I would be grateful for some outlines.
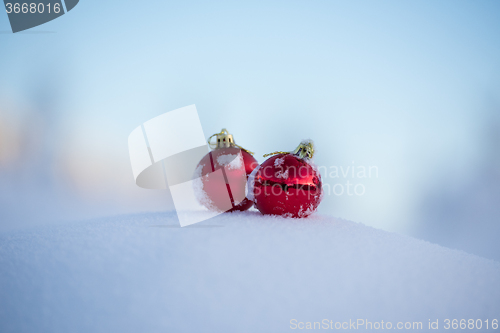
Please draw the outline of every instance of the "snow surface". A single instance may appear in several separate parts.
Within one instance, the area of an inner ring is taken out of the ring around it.
[[[500,263],[397,234],[374,229],[361,224],[316,214],[306,219],[291,219],[263,216],[254,211],[223,214],[205,222],[184,228],[179,227],[175,213],[170,212],[117,217],[59,226],[42,227],[0,234],[0,332],[289,332],[291,318],[302,322],[322,320],[347,321],[361,318],[377,322],[421,321],[426,329],[429,320],[438,320],[441,328],[445,319],[500,319]]]

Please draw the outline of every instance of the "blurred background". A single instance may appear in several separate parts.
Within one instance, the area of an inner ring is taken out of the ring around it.
[[[263,154],[277,150],[293,150],[303,138],[312,138],[317,145],[316,164],[326,167],[323,182],[332,189],[336,184],[362,184],[363,195],[326,194],[319,212],[397,232],[500,261],[500,23],[500,1],[297,1],[207,2],[150,0],[146,2],[82,0],[75,9],[58,19],[22,33],[12,34],[6,12],[0,16],[0,232],[52,223],[72,223],[94,217],[173,209],[169,191],[146,190],[135,186],[128,156],[127,138],[131,131],[142,123],[165,112],[195,103],[207,138],[226,126],[240,145],[255,152],[260,163]],[[377,172],[365,177],[339,171],[375,167]],[[339,169],[338,177],[329,171]]]

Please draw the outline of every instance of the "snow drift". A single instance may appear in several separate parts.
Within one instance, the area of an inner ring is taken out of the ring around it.
[[[397,234],[377,230],[363,225],[326,216],[315,215],[307,219],[289,219],[263,216],[254,211],[222,214],[203,223],[184,228],[179,228],[175,212],[126,216],[60,226],[42,227],[24,231],[0,233],[0,332],[285,332],[291,330],[290,320],[301,322],[319,322],[325,319],[338,322],[361,319],[373,322],[422,322],[424,332],[429,322],[438,320],[441,330],[445,319],[500,319],[500,263]]]

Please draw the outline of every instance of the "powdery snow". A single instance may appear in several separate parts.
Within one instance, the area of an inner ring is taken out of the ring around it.
[[[375,322],[422,322],[425,329],[429,319],[438,321],[442,332],[443,319],[498,319],[500,310],[500,263],[397,234],[374,229],[363,225],[326,216],[314,215],[306,219],[288,219],[266,216],[254,211],[223,214],[203,223],[184,228],[179,227],[175,213],[160,213],[117,217],[62,226],[53,226],[0,234],[0,332],[286,332],[290,331],[290,320],[295,319],[300,322],[330,320],[342,322],[360,318]]]
[[[217,157],[217,163],[222,166],[227,166],[228,170],[242,168],[243,164],[242,154],[237,154],[231,155],[233,154],[228,154],[226,155],[221,155]]]
[[[199,204],[207,208],[212,210],[216,210],[212,200],[211,200],[207,194],[203,189],[204,188],[203,177],[208,178],[209,175],[202,176],[202,172],[205,165],[198,165],[194,172],[193,177],[194,178],[192,182],[193,190],[195,196]]]
[[[275,173],[275,177],[277,178],[288,179],[289,174],[289,170],[288,169],[283,172],[284,171],[280,170],[279,171]]]
[[[274,166],[277,167],[281,166],[284,162],[285,158],[283,157],[279,158],[276,158],[274,162]]]

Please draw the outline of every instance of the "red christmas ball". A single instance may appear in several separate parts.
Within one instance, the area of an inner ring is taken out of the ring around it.
[[[257,160],[247,151],[236,146],[230,134],[223,134],[224,130],[216,138],[221,141],[217,143],[216,148],[201,159],[196,170],[196,176],[199,177],[199,181],[195,183],[198,188],[196,189],[198,200],[201,204],[210,210],[215,211],[227,212],[248,210],[254,203],[245,197],[246,183],[248,177],[258,165]]]
[[[306,155],[302,154],[299,146],[296,151],[298,150],[299,154],[289,153],[281,153],[268,159],[257,168],[250,177],[248,186],[251,193],[250,197],[254,202],[256,207],[262,214],[281,215],[292,217],[306,217],[315,212],[322,199],[323,194],[321,176],[316,167]]]

